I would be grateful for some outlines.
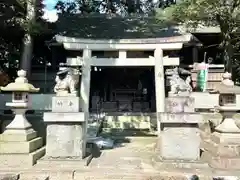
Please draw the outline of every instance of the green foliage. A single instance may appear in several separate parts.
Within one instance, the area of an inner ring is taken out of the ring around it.
[[[239,26],[240,10],[240,0],[182,0],[182,1],[174,6],[173,17],[175,19],[180,22],[186,23],[190,25],[195,25],[202,24],[206,26],[214,26],[219,25],[223,33],[230,32],[235,32],[237,27]]]
[[[182,0],[176,4],[171,6],[167,9],[158,10],[164,12],[168,20],[174,21],[183,24],[187,27],[194,28],[199,27],[199,25],[204,26],[217,26],[220,28],[221,32],[222,43],[218,46],[222,49],[225,65],[226,71],[232,72],[232,67],[236,66],[235,62],[240,60],[236,60],[236,56],[233,55],[240,49],[238,48],[240,39],[239,37],[240,27],[240,0]],[[158,19],[162,19],[161,14],[162,13],[158,13],[157,16]]]
[[[136,1],[128,0],[119,0],[115,1],[111,0],[75,0],[68,2],[70,1],[59,0],[56,5],[55,7],[59,12],[60,13],[76,13],[84,15],[101,14],[106,14],[114,16],[126,17],[135,15],[140,16],[149,16],[153,15],[154,11],[155,8],[159,6],[165,6],[169,4],[173,3],[173,0],[168,0],[164,1],[162,0],[158,1],[154,0],[147,0],[149,1],[141,0]]]
[[[167,22],[171,22],[171,23],[175,22],[176,19],[174,18],[173,13],[175,13],[176,9],[174,8],[177,6],[173,5],[170,5],[170,6],[163,8],[156,8],[155,11],[156,18],[161,21]]]
[[[24,35],[27,33],[34,37],[49,32],[48,25],[42,18],[44,5],[43,6],[42,0],[36,0],[36,2],[33,0],[4,0],[0,2],[0,67],[6,71],[12,72],[19,68],[19,64],[21,57],[23,47],[23,43],[22,43]],[[33,19],[27,15],[30,11],[35,13],[31,14],[36,17]],[[32,3],[35,3],[34,7]]]

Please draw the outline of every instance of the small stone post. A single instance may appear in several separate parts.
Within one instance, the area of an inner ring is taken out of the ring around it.
[[[34,88],[33,85],[29,84],[26,75],[26,71],[20,70],[18,72],[18,76],[15,80],[15,82],[9,84],[5,87],[1,87],[1,91],[7,91],[12,92],[12,102],[7,102],[5,105],[11,107],[15,114],[13,121],[7,126],[3,134],[1,134],[0,141],[0,167],[16,167],[31,166],[36,163],[37,160],[43,156],[45,152],[45,148],[42,148],[43,142],[42,138],[38,137],[36,131],[32,127],[32,126],[25,117],[25,113],[28,109],[29,105],[29,92],[38,92],[40,88]]]

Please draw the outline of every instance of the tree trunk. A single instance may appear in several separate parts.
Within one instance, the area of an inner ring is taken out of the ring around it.
[[[27,71],[27,76],[29,77],[30,73],[31,74],[30,70],[31,72],[32,53],[33,49],[33,42],[31,34],[30,35],[31,28],[27,28],[28,30],[25,34],[23,40],[23,46],[22,51],[21,64],[20,69]],[[36,0],[27,0],[27,8],[26,21],[28,21],[28,24],[33,23],[35,19],[36,11],[36,7],[35,9],[36,4]]]
[[[232,73],[232,69],[233,53],[233,46],[231,41],[231,37],[230,32],[231,34],[231,29],[226,19],[219,14],[217,14],[216,18],[221,30],[223,40],[222,45],[222,46],[224,50],[224,57],[225,71]]]
[[[32,58],[33,44],[31,35],[26,33],[24,36],[23,41],[23,47],[21,60],[21,64],[20,69],[22,69],[26,71],[27,71],[27,77],[28,75],[28,78],[31,73],[31,66]]]
[[[232,70],[233,66],[232,68],[233,55],[234,51],[233,53],[233,45],[231,44],[231,40],[228,36],[226,39],[225,37],[224,50],[224,56],[225,66],[225,70],[230,73],[232,73]]]

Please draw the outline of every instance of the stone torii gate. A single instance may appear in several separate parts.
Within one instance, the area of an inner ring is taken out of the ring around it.
[[[165,112],[165,96],[164,73],[164,66],[174,66],[179,65],[179,58],[175,58],[163,57],[163,50],[178,50],[182,48],[184,44],[197,45],[195,44],[200,42],[191,34],[184,35],[164,38],[135,39],[107,40],[103,40],[83,39],[67,37],[58,35],[55,37],[57,42],[62,44],[66,50],[83,51],[83,58],[67,58],[67,64],[70,66],[82,66],[82,73],[80,94],[82,98],[81,106],[83,111],[87,113],[89,112],[90,78],[91,80],[90,74],[91,66],[154,66],[155,74],[156,109],[157,112],[158,130],[160,134],[160,126],[158,112]],[[150,56],[149,58],[127,58],[127,50],[154,50],[154,57]],[[92,51],[96,50],[103,51],[119,51],[119,58],[100,58],[92,57]]]

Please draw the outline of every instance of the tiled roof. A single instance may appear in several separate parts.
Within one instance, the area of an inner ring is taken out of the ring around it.
[[[96,16],[84,17],[76,14],[74,15],[66,15],[64,14],[59,16],[59,18],[57,22],[57,26],[58,34],[63,36],[70,37],[80,38],[99,39],[128,39],[149,38],[172,37],[181,35],[176,25],[169,23],[158,22],[155,18],[142,18],[144,17],[124,18],[116,17],[108,18],[105,16]]]

